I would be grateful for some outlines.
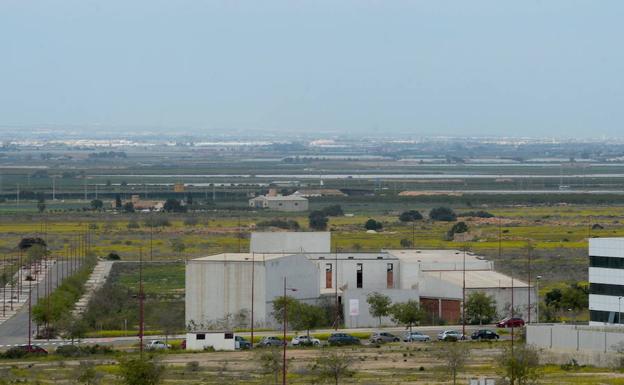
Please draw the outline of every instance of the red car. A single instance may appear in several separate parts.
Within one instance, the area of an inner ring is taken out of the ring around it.
[[[520,318],[514,318],[506,318],[497,323],[496,326],[500,328],[509,328],[513,327],[514,328],[519,327],[523,327],[525,324],[524,320]]]

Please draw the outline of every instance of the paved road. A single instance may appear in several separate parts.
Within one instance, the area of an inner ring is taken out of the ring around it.
[[[0,345],[28,344],[28,306],[26,303],[17,314],[0,325]],[[57,277],[57,273],[60,273],[67,262],[59,262],[50,268],[50,271],[44,280],[38,285],[39,299],[43,299],[45,297],[46,281],[51,280],[51,288],[55,288],[58,286]],[[33,306],[37,303],[37,289],[33,288],[31,293]],[[33,327],[33,334],[34,332],[34,325]]]
[[[136,346],[139,340],[137,336],[128,336],[126,337],[98,338],[87,338],[80,341],[74,341],[77,343],[91,345],[95,344],[118,347],[123,347]],[[445,326],[432,326],[414,327],[413,331],[419,331],[430,336],[432,341],[437,340],[437,335],[440,331],[447,330],[453,330],[462,331],[462,325],[449,325]],[[370,328],[348,329],[339,329],[339,332],[348,333],[369,333],[380,330],[386,331],[402,337],[407,329],[403,327],[391,327],[382,329]],[[67,340],[55,339],[57,340],[39,340],[32,343],[43,346],[49,349],[59,345],[72,343]],[[496,330],[495,325],[485,325],[481,326],[475,325],[466,325],[466,333],[468,340],[473,330],[484,329]],[[281,336],[280,331],[262,331],[260,332],[255,332],[254,336]],[[165,336],[144,336],[144,344],[152,340],[165,340]],[[322,333],[331,333],[335,331],[334,329],[314,330],[313,334]],[[179,339],[186,338],[186,335],[174,335],[167,338],[172,339]],[[249,331],[235,334],[248,338],[250,335]],[[507,340],[511,337],[507,334],[501,336],[501,340]],[[0,345],[0,349],[5,349],[8,347]],[[366,339],[362,343],[369,343]]]

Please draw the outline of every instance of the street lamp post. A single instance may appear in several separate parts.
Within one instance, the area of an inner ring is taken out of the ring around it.
[[[536,315],[537,323],[540,323],[539,311],[540,303],[539,284],[540,281],[542,277],[541,275],[537,275],[536,278],[536,297],[537,295],[536,304]]]
[[[283,367],[282,374],[283,372],[282,381],[282,385],[286,385],[287,371],[286,365],[287,363],[286,353],[287,349],[287,300],[286,296],[287,290],[293,291],[293,292],[298,290],[294,288],[287,288],[286,283],[286,276],[283,280],[284,285],[283,300],[284,300],[283,319]]]
[[[621,304],[622,296],[619,296],[618,299],[618,325],[622,324],[621,323]]]

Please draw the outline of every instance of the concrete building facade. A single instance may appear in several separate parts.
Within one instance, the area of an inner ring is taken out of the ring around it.
[[[624,238],[594,238],[589,240],[589,301],[590,325],[597,325],[624,324],[622,313],[624,302]]]
[[[330,253],[330,233],[317,232],[283,233],[253,233],[250,253],[219,254],[190,260],[186,268],[186,320],[191,329],[204,330],[248,326],[251,321],[252,295],[254,326],[275,326],[277,322],[271,316],[273,299],[283,296],[283,279],[298,290],[287,294],[307,303],[328,303],[341,308],[346,327],[376,326],[380,322],[369,314],[366,296],[374,291],[390,296],[392,302],[418,301],[430,313],[432,323],[441,320],[453,324],[460,320],[462,299],[474,292],[485,292],[496,300],[498,313],[502,317],[509,315],[512,298],[517,316],[527,316],[530,294],[533,313],[537,302],[534,288],[521,281],[512,279],[493,270],[493,264],[479,256],[454,250],[384,250],[377,253]],[[391,324],[391,319],[382,319],[383,324]]]
[[[284,196],[280,195],[274,196],[263,196],[265,195],[253,198],[249,200],[249,206],[253,208],[267,209],[276,211],[295,212],[308,211],[308,199],[300,196]]]

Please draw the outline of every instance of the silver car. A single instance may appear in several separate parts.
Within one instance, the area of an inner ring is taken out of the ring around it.
[[[369,339],[371,343],[375,343],[394,342],[398,342],[402,340],[398,337],[390,333],[386,332],[374,332]]]
[[[408,332],[406,333],[403,339],[404,342],[426,342],[430,341],[430,337],[427,335],[420,332],[414,331],[410,332],[412,333]]]
[[[465,336],[460,332],[455,330],[447,330],[440,332],[437,337],[438,340],[443,341],[452,341],[465,340]]]

